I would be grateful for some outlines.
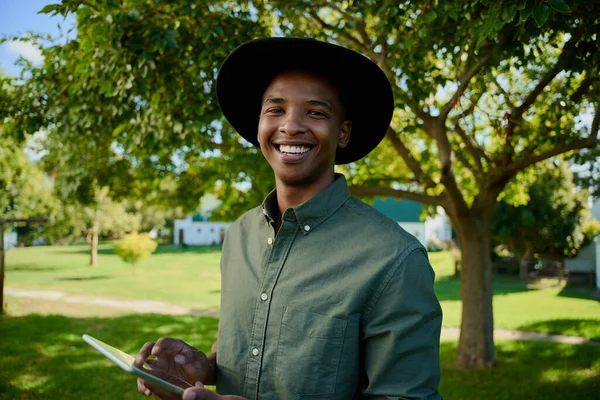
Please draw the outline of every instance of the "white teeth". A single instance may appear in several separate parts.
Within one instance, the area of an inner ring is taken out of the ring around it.
[[[311,149],[310,148],[305,146],[298,146],[280,145],[280,151],[285,153],[298,154],[302,154],[307,152]]]

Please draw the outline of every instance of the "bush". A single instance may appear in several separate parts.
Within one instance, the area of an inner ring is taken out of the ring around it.
[[[126,263],[130,263],[134,268],[136,263],[143,258],[150,256],[157,248],[157,242],[151,239],[147,233],[137,234],[139,233],[132,233],[126,235],[121,239],[116,242],[114,247],[115,253],[119,255]]]

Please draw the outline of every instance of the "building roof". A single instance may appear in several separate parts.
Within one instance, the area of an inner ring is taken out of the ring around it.
[[[391,218],[398,222],[422,222],[420,219],[420,215],[423,208],[422,204],[417,202],[401,199],[400,200],[390,197],[385,198],[375,197],[374,202],[372,206],[379,211],[390,218]]]

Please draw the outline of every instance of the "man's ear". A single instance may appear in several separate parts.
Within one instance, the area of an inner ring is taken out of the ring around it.
[[[341,148],[345,148],[347,145],[350,139],[352,127],[352,121],[348,120],[347,120],[342,123],[342,125],[340,131],[340,135],[338,141],[338,147]]]

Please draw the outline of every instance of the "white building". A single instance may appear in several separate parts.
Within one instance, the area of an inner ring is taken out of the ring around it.
[[[594,241],[584,248],[580,249],[576,257],[572,259],[566,259],[564,265],[566,270],[579,273],[586,273],[591,275],[595,275],[595,287],[600,289],[600,235],[595,237]],[[591,217],[600,221],[600,198],[593,205],[591,209]]]
[[[438,214],[431,218],[428,218],[425,222],[425,237],[427,242],[434,240],[444,241],[444,242],[452,240],[452,228],[450,224],[447,216],[444,211],[442,207],[438,207],[437,210]]]
[[[6,232],[8,233],[4,233],[4,250],[7,250],[13,248],[17,246],[17,233],[15,232]]]
[[[182,243],[188,245],[215,245],[222,244],[227,230],[232,223],[220,222],[208,222],[197,214],[193,216],[189,215],[186,219],[174,220],[174,244],[178,245]]]

